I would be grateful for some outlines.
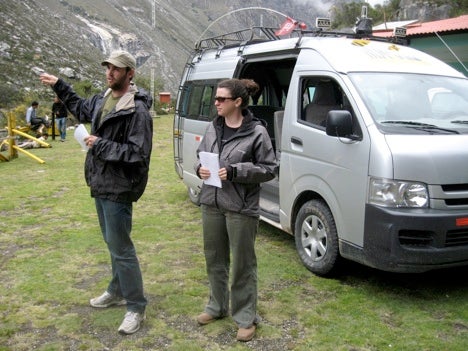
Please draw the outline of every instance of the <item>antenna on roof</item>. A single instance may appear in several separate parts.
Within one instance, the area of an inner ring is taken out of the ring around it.
[[[361,11],[361,15],[360,19],[358,16],[356,23],[355,32],[356,34],[365,35],[372,35],[372,19],[367,17],[368,12],[367,11],[367,6],[362,6]]]

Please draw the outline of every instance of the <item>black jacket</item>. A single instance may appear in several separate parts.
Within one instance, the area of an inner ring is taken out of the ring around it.
[[[85,163],[85,178],[91,192],[91,196],[124,203],[137,201],[143,193],[147,183],[151,152],[152,148],[153,124],[149,109],[152,103],[152,99],[147,92],[132,85],[129,90],[119,101],[115,109],[106,116],[102,116],[100,125],[98,125],[97,118],[104,102],[104,97],[111,93],[110,89],[87,99],[80,98],[67,83],[60,78],[53,88],[57,95],[64,103],[70,112],[81,122],[91,122],[91,134],[98,137],[92,148],[88,150]]]
[[[62,102],[54,102],[52,106],[52,116],[55,118],[65,118],[69,115],[68,114],[67,110],[65,106]]]

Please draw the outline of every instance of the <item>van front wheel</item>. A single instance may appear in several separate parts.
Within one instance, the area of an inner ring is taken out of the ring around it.
[[[316,274],[322,276],[331,275],[336,269],[340,258],[339,254],[338,239],[336,227],[331,211],[323,201],[317,200],[312,200],[307,202],[301,207],[296,219],[295,226],[295,241],[297,250],[301,260],[308,270]]]

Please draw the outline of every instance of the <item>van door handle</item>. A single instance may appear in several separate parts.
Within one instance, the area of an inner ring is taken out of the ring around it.
[[[291,143],[296,144],[294,145],[302,146],[303,144],[301,139],[296,137],[291,137]]]

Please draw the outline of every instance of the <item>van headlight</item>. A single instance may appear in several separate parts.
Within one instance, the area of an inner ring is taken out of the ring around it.
[[[371,178],[370,181],[368,202],[375,205],[387,207],[398,207],[421,208],[426,208],[429,204],[429,200],[428,191],[426,185],[421,183],[400,181],[378,178]]]

